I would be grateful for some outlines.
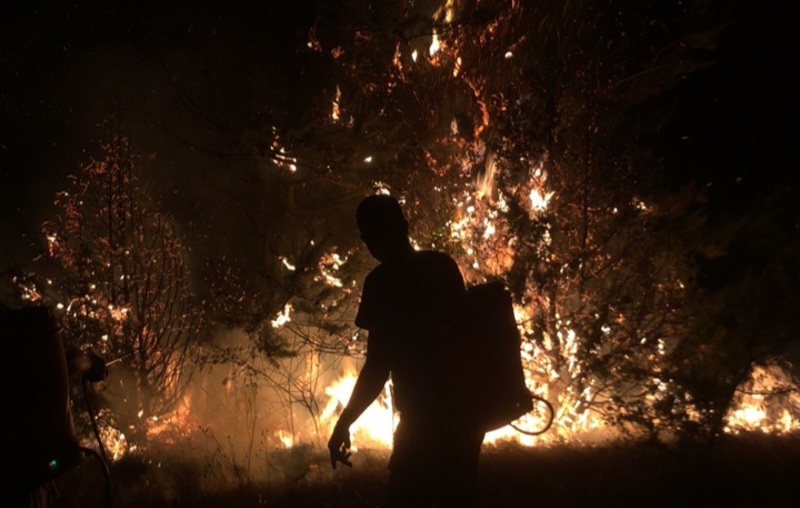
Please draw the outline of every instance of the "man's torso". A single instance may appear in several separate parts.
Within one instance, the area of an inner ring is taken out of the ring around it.
[[[391,264],[385,263],[374,269],[366,279],[356,323],[360,327],[370,330],[370,348],[387,348],[397,407],[405,417],[437,418],[452,413],[450,387],[444,373],[441,346],[453,331],[464,292],[463,278],[455,262],[446,254],[429,251],[415,253],[405,261]]]

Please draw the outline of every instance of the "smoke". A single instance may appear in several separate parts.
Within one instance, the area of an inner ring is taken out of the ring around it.
[[[257,481],[300,478],[312,472],[323,471],[327,460],[326,444],[329,433],[341,406],[324,390],[340,377],[342,371],[354,372],[358,367],[352,358],[342,363],[340,356],[306,354],[273,362],[252,350],[251,340],[243,330],[220,330],[210,343],[197,347],[205,350],[193,371],[186,391],[174,411],[160,415],[143,416],[135,396],[135,377],[129,363],[121,360],[110,365],[108,379],[96,388],[104,407],[99,413],[104,443],[109,456],[114,460],[147,460],[158,464],[180,462],[201,469],[210,480],[221,485],[233,481]],[[78,414],[84,434],[88,434],[88,419]]]

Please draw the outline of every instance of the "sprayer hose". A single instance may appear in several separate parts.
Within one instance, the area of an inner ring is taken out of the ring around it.
[[[541,435],[550,428],[554,420],[555,412],[551,403],[545,399],[536,395],[531,394],[532,399],[534,402],[534,406],[537,402],[543,404],[547,407],[547,411],[549,415],[546,425],[542,428],[534,431],[531,431],[521,428],[513,423],[509,425],[516,431],[526,435],[533,436]]]
[[[82,382],[83,394],[92,425],[98,444],[100,452],[88,447],[81,447],[82,451],[97,458],[102,465],[103,469],[105,484],[105,508],[111,508],[112,503],[111,484],[111,477],[104,445],[102,441],[97,422],[96,415],[91,405],[87,387],[89,382],[86,376],[82,376]]]

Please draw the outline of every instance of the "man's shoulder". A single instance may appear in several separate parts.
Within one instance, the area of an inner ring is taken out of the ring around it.
[[[387,272],[386,266],[382,263],[376,266],[370,270],[367,274],[365,278],[365,282],[367,281],[379,279]]]
[[[415,251],[412,256],[406,260],[399,263],[382,263],[373,268],[367,275],[367,279],[378,279],[391,273],[399,272],[416,265],[444,265],[457,266],[456,262],[451,256],[444,252],[432,250],[421,250]]]
[[[456,275],[461,276],[461,271],[457,262],[447,253],[440,251],[429,250],[427,251],[419,251],[417,257],[418,260],[417,265],[418,269],[427,274],[441,274],[448,277],[452,277]]]
[[[438,279],[442,277],[451,278],[461,274],[458,264],[451,256],[444,252],[432,250],[415,251],[412,256],[403,262],[390,264],[383,263],[370,270],[365,279],[365,286],[378,287],[397,284],[401,281],[417,281],[421,277]]]
[[[430,250],[421,250],[416,252],[415,258],[421,263],[426,263],[448,265],[456,265],[455,260],[448,254],[442,251]]]

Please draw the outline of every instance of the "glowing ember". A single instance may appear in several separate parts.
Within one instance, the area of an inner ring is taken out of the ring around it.
[[[296,270],[296,266],[290,262],[288,258],[282,256],[278,258],[284,266],[285,267],[290,271],[294,271]]]
[[[287,303],[282,311],[277,315],[275,319],[271,321],[272,328],[279,328],[291,321],[290,315],[292,308],[291,304]]]
[[[438,36],[434,30],[432,37],[432,41],[431,44],[429,48],[429,54],[432,58],[441,48],[441,45],[439,41]]]
[[[292,435],[283,431],[284,430],[278,430],[275,434],[276,437],[286,449],[291,448],[294,444],[294,439]]]
[[[341,94],[342,96],[341,90],[339,86],[337,86],[334,100],[332,101],[331,116],[331,120],[336,124],[340,119],[340,110]]]
[[[324,281],[328,286],[342,288],[344,284],[341,278],[336,276],[336,274],[342,266],[347,262],[347,258],[342,258],[337,252],[324,254],[320,259],[319,264],[320,275],[314,278],[318,281]]]
[[[116,461],[120,459],[133,448],[128,443],[124,433],[110,426],[105,426],[100,429],[100,437],[109,459],[109,460]]]

